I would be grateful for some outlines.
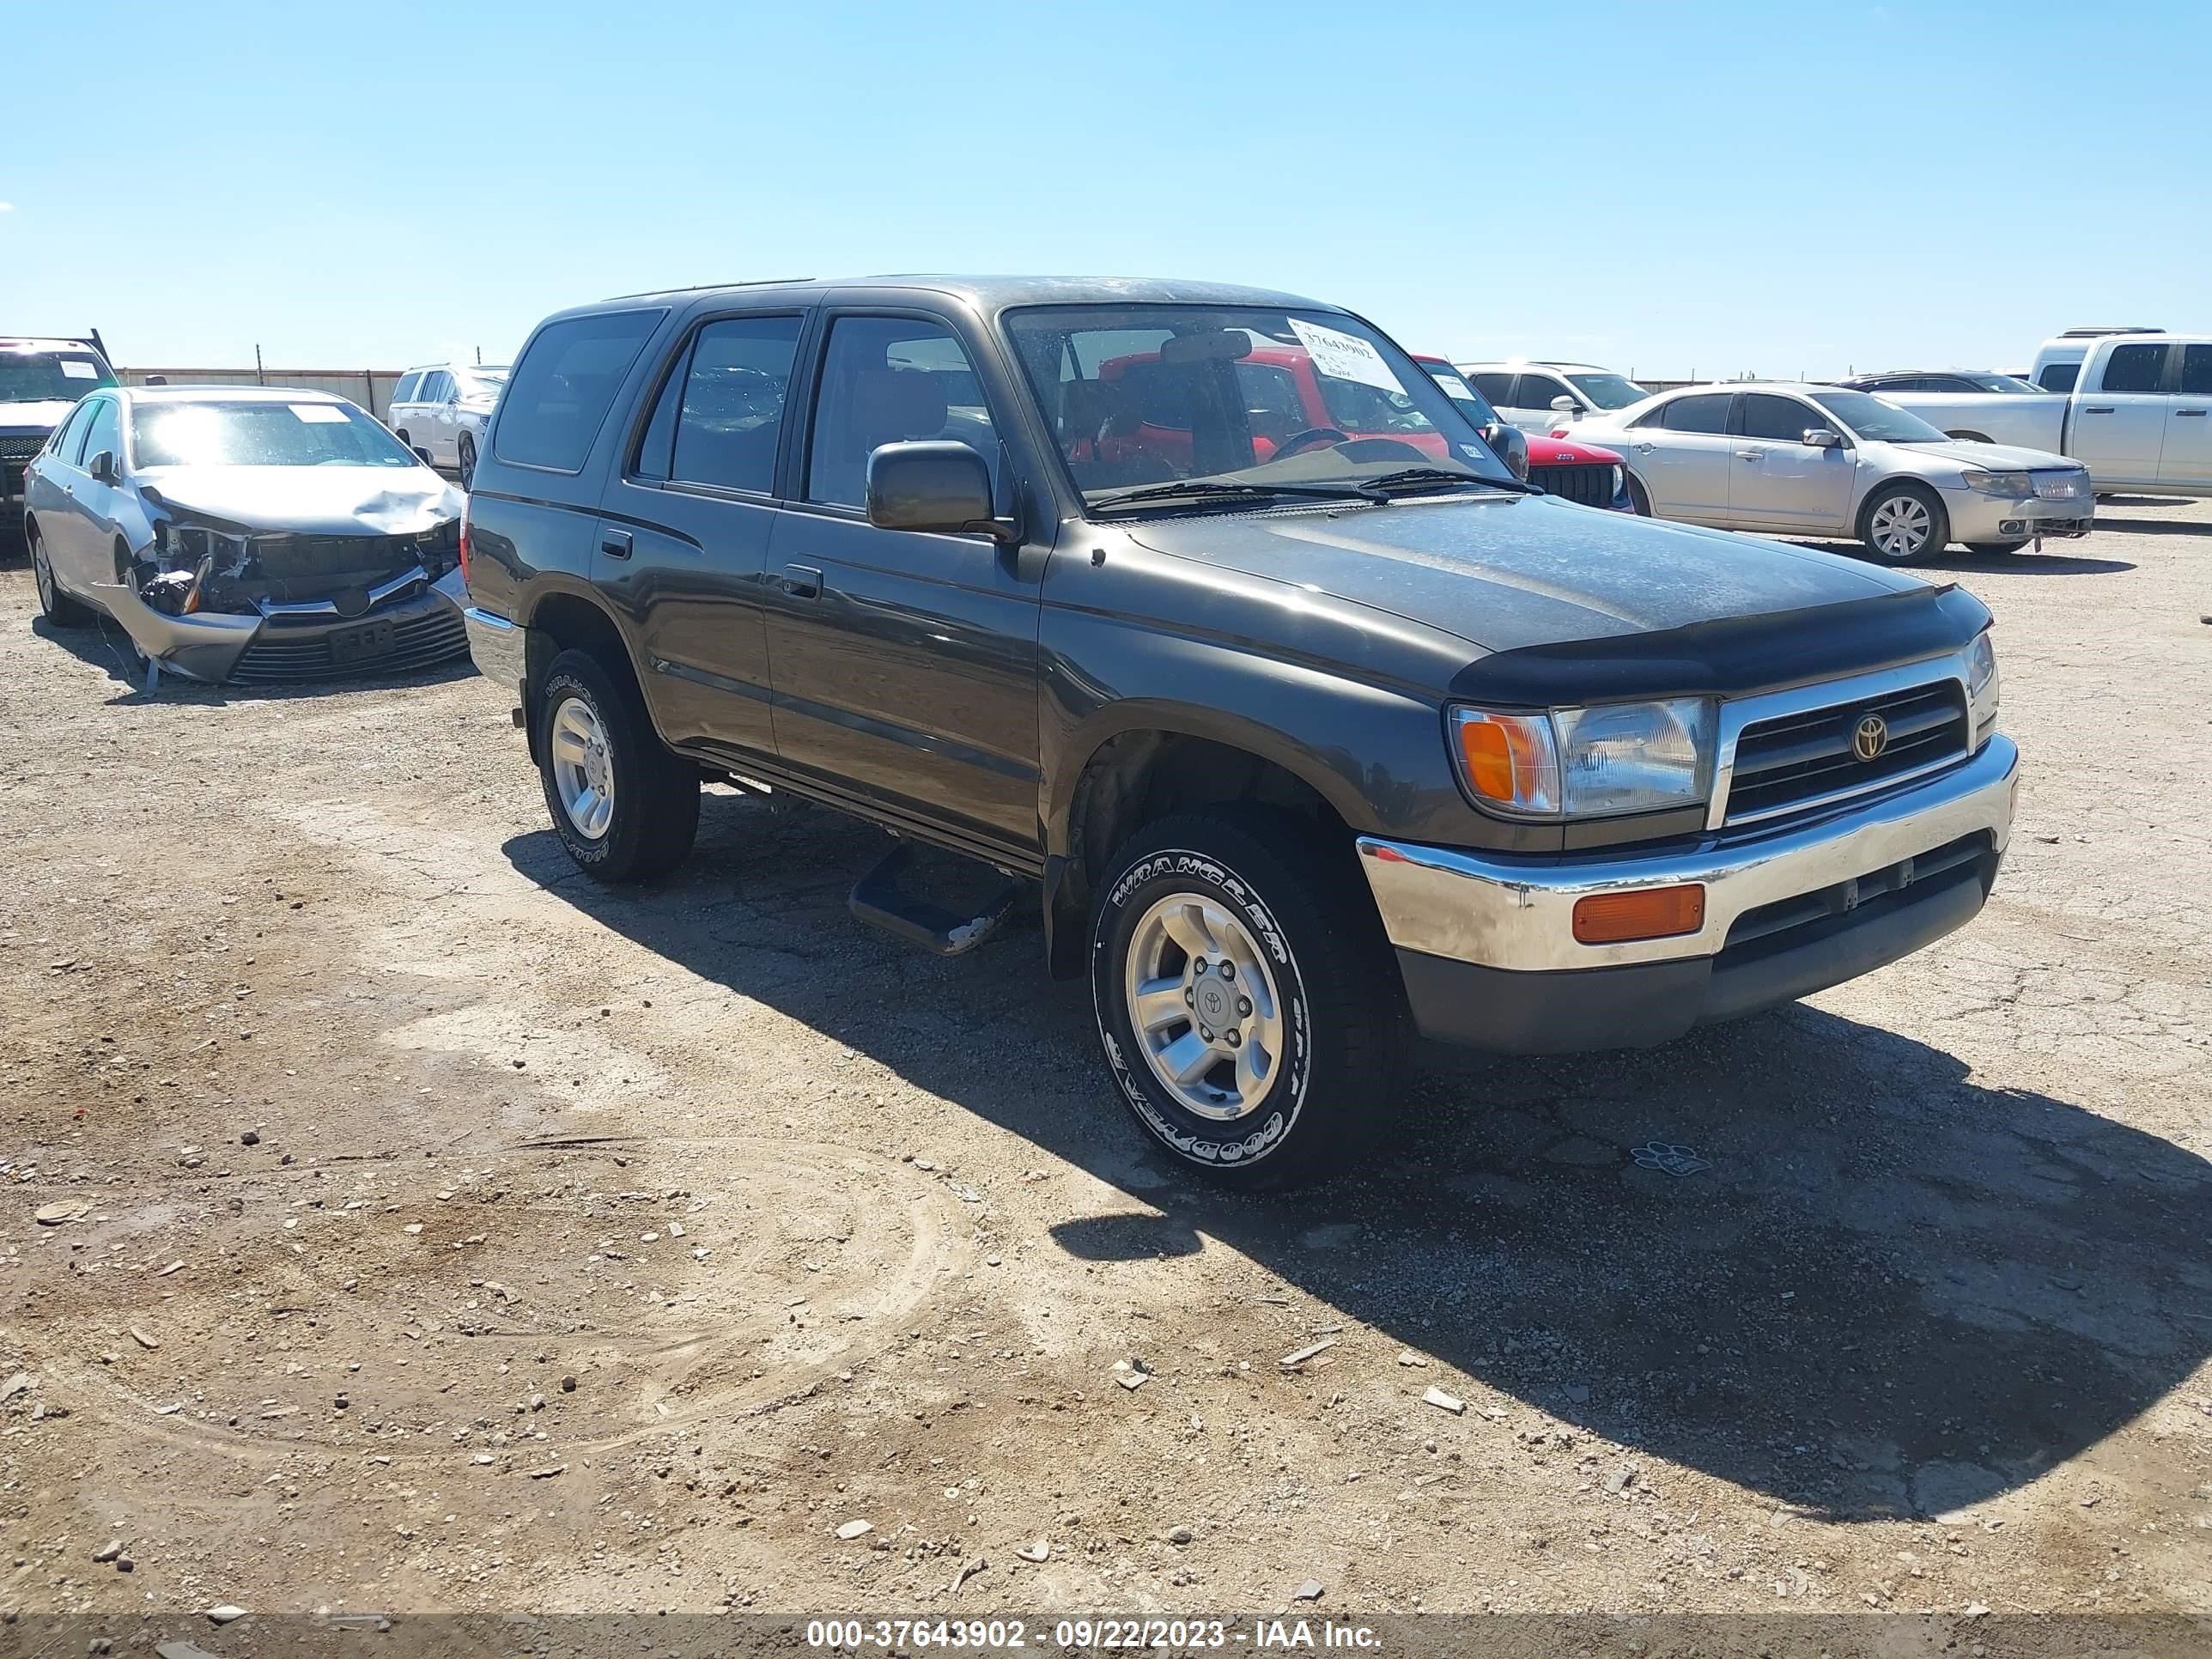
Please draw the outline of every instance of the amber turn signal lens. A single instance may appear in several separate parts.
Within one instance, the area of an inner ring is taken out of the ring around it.
[[[1699,931],[1705,921],[1705,888],[1692,884],[1593,896],[1578,900],[1573,909],[1573,933],[1578,942],[1588,945],[1619,943],[1675,936]]]
[[[1530,805],[1530,796],[1541,788],[1546,759],[1531,722],[1524,717],[1495,717],[1462,721],[1457,728],[1468,780],[1477,794],[1505,805]]]

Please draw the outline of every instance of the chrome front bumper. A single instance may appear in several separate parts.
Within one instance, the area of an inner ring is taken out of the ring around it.
[[[1722,951],[1735,922],[1749,911],[1866,876],[1979,832],[1990,836],[1992,854],[2001,856],[2008,839],[2018,757],[2013,742],[1998,733],[1972,758],[1947,772],[1846,808],[1814,824],[1748,836],[1708,836],[1688,848],[1656,854],[1544,860],[1502,856],[1361,836],[1358,848],[1388,936],[1398,950],[1512,972],[1559,972],[1714,957]],[[1696,933],[1665,939],[1589,946],[1573,938],[1572,915],[1577,902],[1588,896],[1691,882],[1707,890],[1703,926]]]

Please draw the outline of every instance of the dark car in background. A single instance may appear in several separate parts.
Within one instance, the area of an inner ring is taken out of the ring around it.
[[[60,338],[0,337],[0,510],[21,503],[24,471],[75,404],[89,391],[118,384],[97,330],[85,337]]]
[[[417,667],[458,656],[466,649],[457,566],[463,496],[368,414],[345,399],[319,392],[258,387],[109,387],[80,401],[28,465],[24,526],[41,609],[56,627],[82,626],[103,612],[120,624],[155,684],[163,668],[202,681],[292,679]]]
[[[1810,550],[1563,503],[1516,482],[1425,369],[1360,317],[1253,289],[1128,279],[916,277],[770,283],[629,296],[556,314],[533,331],[492,422],[462,541],[474,659],[525,728],[554,830],[578,867],[609,883],[665,875],[690,852],[704,778],[736,777],[852,811],[899,839],[850,897],[855,915],[949,956],[975,946],[1026,896],[1054,976],[1088,976],[1108,1075],[1145,1133],[1185,1167],[1249,1182],[1314,1176],[1387,1142],[1408,1031],[1501,1049],[1573,1050],[1652,1043],[1834,985],[1929,944],[1978,914],[2007,847],[2017,753],[1999,732],[1990,613],[1966,591]],[[1328,429],[1271,437],[1252,416],[1254,365],[1310,368],[1328,409],[1373,411]],[[911,842],[962,854],[1006,884],[988,903],[908,889]],[[1107,365],[1142,362],[1164,380],[1133,428]]]

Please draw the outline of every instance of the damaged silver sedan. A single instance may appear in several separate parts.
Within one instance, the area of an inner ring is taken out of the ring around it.
[[[28,465],[25,487],[26,530],[41,607],[56,627],[83,625],[104,611],[127,633],[153,684],[165,670],[202,682],[289,680],[419,668],[466,653],[459,558],[463,496],[354,404],[328,394],[290,388],[106,387],[83,398]]]

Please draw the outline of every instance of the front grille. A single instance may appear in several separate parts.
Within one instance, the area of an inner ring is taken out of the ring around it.
[[[1613,468],[1610,464],[1569,464],[1532,466],[1528,480],[1549,494],[1581,504],[1600,507],[1609,506],[1614,495]]]
[[[1899,691],[1752,723],[1739,736],[1724,823],[1730,824],[1769,818],[1825,802],[1869,792],[1898,778],[1966,755],[1971,744],[1963,689],[1955,679],[1943,679]],[[1887,743],[1875,759],[1861,760],[1854,750],[1855,734],[1868,715],[1878,716],[1887,726]]]
[[[424,667],[466,653],[466,628],[459,612],[447,605],[396,620],[393,650],[386,654],[349,663],[334,671],[327,639],[333,628],[325,622],[310,629],[286,628],[272,622],[264,627],[232,670],[232,680],[260,684],[322,678],[334,673],[362,676],[398,673]]]
[[[22,493],[26,467],[44,446],[46,440],[41,436],[0,438],[0,497],[10,497]]]

